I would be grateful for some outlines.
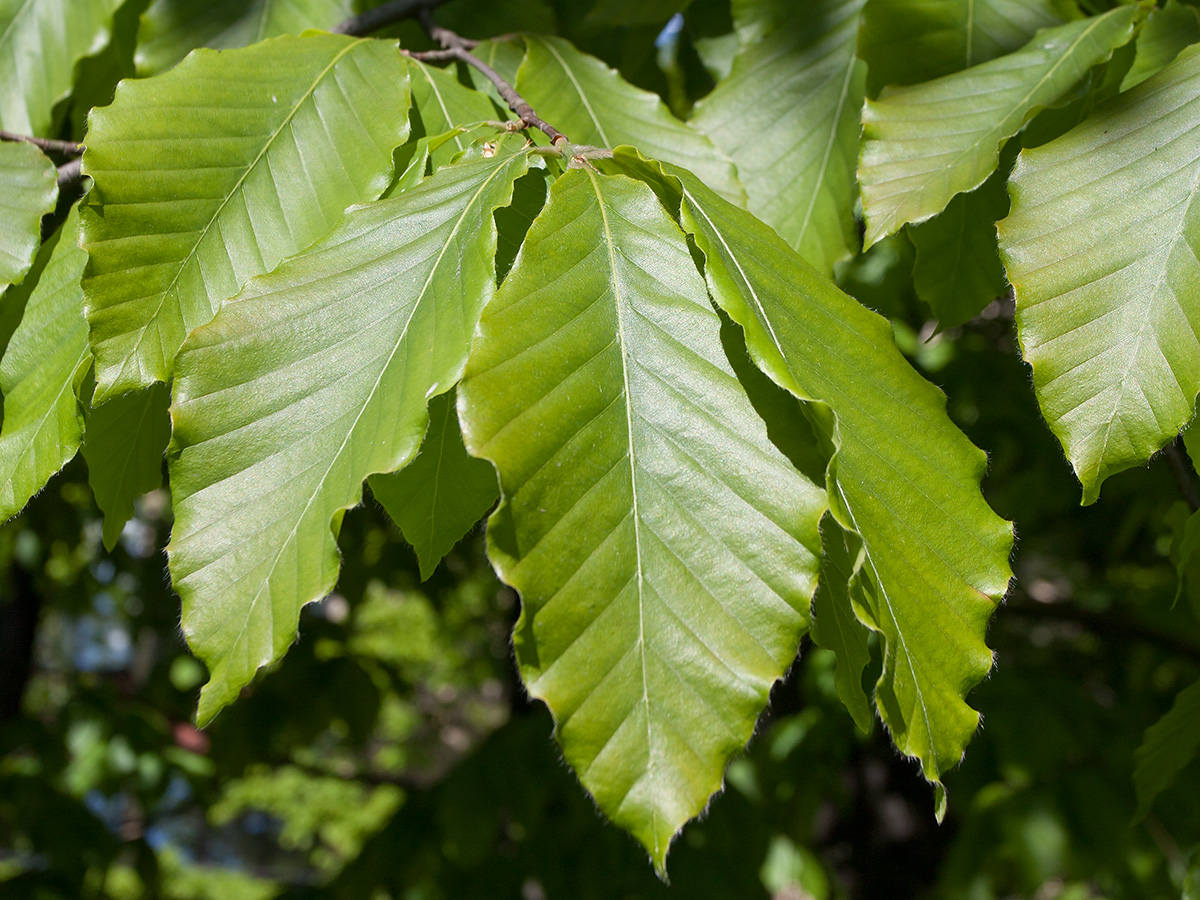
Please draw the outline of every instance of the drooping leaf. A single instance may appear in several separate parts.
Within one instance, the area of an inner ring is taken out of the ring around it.
[[[858,229],[854,208],[857,192],[855,177],[865,66],[855,58],[855,39],[862,0],[822,0],[774,31],[771,36],[740,51],[731,74],[697,105],[693,124],[734,161],[748,197],[749,209],[770,225],[819,271],[831,276],[833,264],[855,253],[858,243]]]
[[[445,556],[495,503],[499,496],[495,470],[486,462],[469,456],[464,446],[455,406],[455,394],[451,392],[433,398],[429,405],[429,426],[419,453],[413,461],[398,472],[372,476],[369,480],[371,490],[417,553],[422,579],[427,579]]]
[[[526,36],[527,53],[518,73],[516,88],[542,118],[563,132],[573,143],[611,148],[621,144],[635,145],[645,153],[687,168],[724,196],[744,206],[746,194],[737,179],[733,164],[701,133],[673,116],[658,96],[631,85],[599,59],[582,53],[562,38]]]
[[[813,602],[812,638],[817,645],[833,652],[836,656],[835,685],[838,696],[863,734],[869,732],[872,719],[870,704],[862,686],[862,673],[871,660],[866,629],[855,616],[851,594],[859,598],[859,606],[865,605],[859,580],[862,545],[857,535],[844,531],[830,516],[822,522],[823,552],[819,584]]]
[[[393,150],[407,134],[407,71],[396,47],[385,42],[324,35],[278,38],[240,51],[198,51],[172,70],[154,78],[123,82],[112,105],[93,112],[82,168],[96,181],[82,216],[82,240],[90,255],[84,286],[92,347],[96,357],[96,402],[170,378],[175,354],[188,331],[206,322],[253,275],[264,273],[329,230],[349,204],[376,198],[390,182]]]
[[[143,15],[136,55],[137,72],[143,76],[157,74],[175,65],[196,48],[235,49],[283,35],[297,35],[309,28],[328,29],[353,15],[355,11],[354,0],[154,0]]]
[[[1009,184],[1013,210],[999,225],[1001,252],[1016,295],[1018,333],[1043,414],[1063,446],[1083,487],[1084,503],[1095,501],[1104,478],[1145,460],[1175,437],[1191,416],[1200,381],[1200,305],[1200,56],[1200,48],[1192,47],[1156,75],[1101,106],[1079,126],[1053,142],[1021,153]]]
[[[923,82],[964,70],[1012,52],[1028,43],[1039,29],[1057,26],[1078,15],[1065,0],[868,0],[864,11],[858,51],[868,66],[868,90],[873,97],[886,85],[909,85]]]
[[[86,435],[82,451],[88,466],[88,480],[98,505],[104,515],[102,538],[105,546],[110,551],[116,546],[126,522],[133,516],[135,499],[161,486],[163,457],[171,436],[171,427],[169,414],[170,394],[166,385],[159,383],[146,390],[118,396],[103,404],[86,410]]]
[[[933,219],[916,226],[909,226],[909,236],[916,250],[913,279],[918,296],[931,307],[943,329],[961,325],[982,311],[992,300],[1007,294],[1008,288],[998,250],[996,222],[1008,213],[1009,203],[1005,187],[1010,165],[1002,164],[983,185],[971,192],[955,196],[943,211]],[[1009,164],[1014,155],[1007,154]]]
[[[503,148],[495,157],[445,167],[395,198],[357,207],[328,235],[266,276],[255,279],[208,324],[191,333],[180,357],[174,392],[171,479],[176,519],[168,554],[173,582],[183,601],[183,630],[192,649],[209,667],[211,678],[201,694],[198,719],[203,724],[234,699],[259,668],[281,657],[294,638],[300,608],[333,588],[339,566],[335,538],[342,511],[359,502],[365,477],[402,468],[416,453],[427,425],[426,399],[450,389],[460,376],[477,318],[492,290],[496,233],[492,212],[509,201],[513,181],[526,171],[526,154]]]
[[[42,217],[53,210],[58,196],[56,167],[38,148],[26,143],[0,142],[0,294],[8,284],[20,284],[33,263],[40,244],[40,228]]]
[[[840,525],[863,539],[866,608],[860,614],[884,639],[884,668],[876,689],[876,705],[899,750],[920,759],[926,777],[938,787],[938,816],[945,810],[939,775],[958,762],[979,718],[962,698],[988,672],[993,659],[983,640],[988,619],[1008,585],[1012,530],[990,510],[978,489],[986,459],[949,420],[943,394],[915,373],[896,348],[888,321],[862,307],[813,270],[767,226],[723,200],[685,172],[668,168],[669,178],[656,177],[653,167],[621,150],[614,162],[653,180],[681,206],[682,221],[705,256],[710,289],[717,302],[745,330],[752,358],[775,382],[809,404],[810,413],[825,424],[837,449],[826,475],[831,508]]]
[[[1101,15],[1042,31],[1021,50],[952,75],[910,87],[884,90],[878,100],[867,102],[864,112],[863,145],[859,173],[866,227],[866,247],[908,223],[920,223],[942,211],[956,194],[975,189],[997,168],[1000,148],[1040,109],[1063,101],[1093,66],[1108,58],[1114,49],[1128,41],[1139,9],[1127,5]]]
[[[35,493],[76,454],[82,437],[83,418],[76,394],[90,363],[79,282],[87,256],[76,244],[79,222],[77,208],[39,253],[38,277],[8,291],[4,303],[24,303],[24,312],[0,363],[0,388],[4,396],[4,416],[0,439],[0,523],[18,513]]]
[[[1136,39],[1136,53],[1131,66],[1120,83],[1121,90],[1127,90],[1154,74],[1174,60],[1179,53],[1189,45],[1200,42],[1200,11],[1190,6],[1185,6],[1175,0],[1168,0],[1164,7],[1150,12]]]
[[[120,0],[0,0],[0,101],[0,128],[20,134],[53,137],[55,105],[71,93],[76,64],[82,57],[101,51],[107,43],[113,16]]]
[[[496,463],[504,499],[489,523],[489,553],[502,578],[521,592],[523,609],[514,638],[524,683],[553,711],[563,752],[602,810],[644,843],[661,873],[672,837],[720,786],[725,764],[747,741],[772,685],[794,658],[814,587],[824,495],[774,447],[721,349],[719,324],[684,239],[649,189],[628,179],[574,168],[552,185],[549,203],[533,225],[513,269],[485,314],[459,395],[467,448]]]
[[[1138,798],[1137,818],[1142,818],[1149,812],[1155,798],[1166,789],[1183,768],[1200,753],[1200,680],[1182,691],[1176,698],[1171,710],[1147,730],[1142,743],[1135,754],[1134,782]]]
[[[432,136],[455,132],[451,140],[431,150],[430,155],[435,168],[444,165],[470,145],[470,137],[455,130],[460,128],[496,118],[497,111],[487,97],[462,85],[449,70],[407,59],[410,70],[412,98],[426,135]]]

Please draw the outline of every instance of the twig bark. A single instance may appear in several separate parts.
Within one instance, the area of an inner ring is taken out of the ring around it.
[[[429,7],[424,7],[417,13],[431,39],[441,44],[444,49],[424,52],[405,52],[410,56],[421,61],[432,61],[457,60],[473,67],[492,83],[524,128],[536,128],[548,136],[554,146],[568,142],[567,137],[551,125],[539,117],[527,101],[498,73],[470,51],[479,43],[463,37],[433,22]]]
[[[60,191],[78,183],[82,179],[81,164],[81,160],[77,158],[62,165],[57,168],[57,180]]]
[[[71,157],[76,157],[82,154],[83,146],[75,142],[42,138],[22,135],[0,130],[0,140],[12,142],[20,142],[33,144],[45,152]]]
[[[1176,655],[1200,662],[1200,647],[1185,639],[1141,624],[1118,614],[1096,612],[1064,603],[1047,604],[1028,601],[1009,601],[1002,610],[1002,615],[1013,615],[1029,619],[1050,620],[1075,624],[1099,636],[1119,642],[1134,640],[1149,644]]]
[[[332,32],[354,36],[364,36],[392,24],[420,15],[422,11],[434,8],[447,0],[393,0],[348,19],[331,29]]]

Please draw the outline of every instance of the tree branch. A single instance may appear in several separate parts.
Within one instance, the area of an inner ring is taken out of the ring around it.
[[[425,11],[440,5],[447,0],[392,0],[379,6],[344,21],[330,30],[334,33],[356,36],[364,36],[392,24],[421,15]]]
[[[1065,603],[1042,603],[1026,601],[1009,602],[1002,609],[1002,613],[1032,619],[1066,622],[1076,624],[1100,637],[1119,642],[1133,640],[1152,645],[1179,656],[1200,662],[1200,647],[1185,639],[1143,625],[1126,617],[1117,614],[1096,612]]]
[[[62,165],[57,168],[57,180],[60,191],[65,189],[80,182],[82,178],[81,163],[81,159],[74,159]]]
[[[1181,495],[1193,513],[1200,510],[1200,497],[1189,473],[1189,469],[1175,443],[1166,446],[1163,452]]]
[[[83,146],[75,142],[42,138],[22,135],[0,130],[0,140],[12,142],[20,142],[33,144],[45,152],[58,154],[70,157],[77,157],[83,153]]]
[[[457,60],[473,67],[493,84],[502,98],[519,120],[523,128],[537,128],[549,137],[553,145],[557,146],[561,143],[568,143],[567,137],[538,116],[527,101],[498,73],[471,52],[478,42],[465,38],[433,22],[429,7],[424,7],[417,12],[431,39],[441,44],[444,49],[435,51],[417,52],[401,51],[420,61],[432,61]]]

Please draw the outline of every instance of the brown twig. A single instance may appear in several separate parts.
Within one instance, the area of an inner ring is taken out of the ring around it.
[[[1018,600],[1014,603],[1011,599],[1002,610],[1002,614],[1038,620],[1049,620],[1075,624],[1098,636],[1123,643],[1132,640],[1149,644],[1176,655],[1200,662],[1200,646],[1178,636],[1149,627],[1119,614],[1098,612],[1081,608],[1065,603],[1042,603]]]
[[[1193,513],[1200,509],[1200,496],[1192,479],[1189,468],[1175,443],[1166,446],[1163,452],[1181,495]]]
[[[330,30],[334,33],[356,36],[364,36],[387,26],[422,14],[424,10],[431,10],[447,0],[393,0],[344,21]]]
[[[538,116],[527,101],[498,73],[471,52],[478,42],[465,38],[433,22],[428,6],[417,13],[430,38],[441,44],[444,49],[421,52],[401,51],[420,61],[434,61],[457,60],[473,67],[492,83],[500,95],[525,128],[536,128],[546,134],[555,146],[569,141],[566,136]]]
[[[42,138],[16,134],[6,131],[0,130],[0,140],[12,142],[20,142],[32,144],[45,152],[71,157],[77,157],[83,153],[83,145],[74,142]]]
[[[81,159],[74,159],[62,165],[57,168],[57,181],[60,191],[65,189],[72,185],[77,184],[82,178],[81,163]]]

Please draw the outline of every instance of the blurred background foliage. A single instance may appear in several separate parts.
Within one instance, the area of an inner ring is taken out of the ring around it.
[[[835,695],[832,656],[806,642],[746,753],[734,762],[707,816],[685,829],[670,858],[671,885],[660,883],[633,840],[604,822],[557,755],[546,710],[528,703],[516,678],[508,644],[518,600],[489,570],[478,528],[421,584],[414,555],[373,500],[346,515],[340,539],[345,562],[336,594],[305,610],[297,645],[203,733],[191,724],[203,671],[184,647],[164,568],[170,504],[162,490],[143,497],[115,552],[106,554],[83,463],[77,459],[17,518],[0,528],[0,897],[83,898],[465,900],[469,898],[771,898],[777,900],[948,898],[1200,898],[1200,763],[1193,761],[1139,820],[1131,772],[1144,732],[1200,674],[1200,597],[1176,595],[1175,553],[1197,478],[1180,453],[1112,478],[1097,504],[1081,509],[1078,484],[1041,419],[1015,343],[1011,304],[1000,299],[962,327],[941,331],[912,286],[912,245],[904,234],[881,243],[839,273],[845,289],[892,319],[900,345],[924,374],[947,391],[952,417],[991,458],[985,491],[997,512],[1017,523],[1016,584],[989,632],[998,667],[969,699],[985,716],[963,764],[946,778],[951,808],[943,826],[934,824],[932,798],[915,765],[898,757],[879,725],[860,735]],[[694,0],[682,28],[591,26],[578,3],[452,3],[445,22],[477,37],[539,24],[538,15],[682,113],[711,87],[730,26],[727,3]],[[132,70],[132,42],[116,42],[98,62],[88,104]],[[146,0],[130,0],[120,14],[134,24]],[[63,120],[80,135],[83,108]]]

